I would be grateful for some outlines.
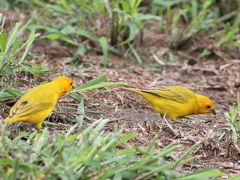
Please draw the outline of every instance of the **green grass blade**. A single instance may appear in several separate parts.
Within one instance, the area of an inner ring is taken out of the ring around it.
[[[107,66],[109,62],[108,51],[109,53],[109,45],[107,39],[107,38],[102,36],[99,40],[99,43],[101,47],[103,52],[104,62],[104,66]]]
[[[121,82],[102,82],[91,86],[85,87],[81,87],[77,88],[72,91],[73,92],[83,93],[94,89],[104,88],[116,86],[123,86],[127,85],[127,83]]]
[[[181,164],[184,158],[185,160],[186,156],[188,156],[192,150],[196,148],[198,146],[200,146],[198,145],[202,142],[200,141],[199,141],[197,142],[192,146],[185,152],[184,153],[179,159],[178,157],[178,160],[173,164],[173,168],[177,167],[177,165],[178,167],[180,163]]]
[[[180,179],[178,180],[190,180],[194,179],[196,180],[200,180],[211,177],[218,177],[226,175],[222,172],[216,169],[210,168],[208,169],[200,170],[200,171],[193,173],[188,174],[190,175],[186,175],[178,178]]]
[[[129,44],[130,51],[131,51],[136,60],[139,65],[141,65],[143,62],[141,58],[134,47],[133,46],[132,44]]]
[[[77,109],[77,113],[76,120],[78,122],[79,126],[82,126],[84,118],[84,111],[85,113],[84,107],[84,103],[83,99],[82,99],[79,104]]]
[[[79,88],[84,88],[89,87],[95,85],[99,83],[107,80],[107,77],[105,75],[101,75],[92,80],[80,86]]]

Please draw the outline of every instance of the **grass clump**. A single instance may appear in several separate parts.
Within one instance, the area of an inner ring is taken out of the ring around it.
[[[141,32],[146,28],[145,24],[151,20],[162,21],[161,17],[153,15],[154,14],[145,13],[141,7],[142,0],[134,0],[100,1],[102,0],[79,1],[71,0],[68,2],[64,0],[58,1],[51,1],[51,3],[46,3],[42,0],[27,0],[28,5],[32,5],[35,10],[32,14],[32,22],[31,29],[44,31],[44,37],[49,40],[52,41],[58,40],[74,47],[76,50],[75,56],[73,58],[74,62],[79,60],[84,55],[91,53],[103,54],[104,64],[107,65],[109,61],[109,57],[108,56],[109,52],[126,56],[133,56],[139,64],[143,63],[135,48],[135,40],[142,34]]]
[[[38,133],[34,132],[30,134],[22,132],[12,139],[9,137],[9,132],[2,128],[0,146],[0,173],[4,179],[12,179],[16,178],[23,179],[106,179],[111,178],[116,179],[147,179],[151,178],[170,179],[190,179],[198,177],[215,177],[224,175],[220,171],[213,169],[208,169],[193,173],[183,174],[179,173],[174,169],[186,162],[189,151],[178,159],[171,161],[164,159],[177,150],[181,146],[171,143],[162,150],[156,149],[155,139],[147,148],[131,147],[124,147],[124,143],[134,138],[133,134],[122,135],[121,131],[109,133],[103,131],[108,120],[99,120],[90,125],[87,129],[80,133],[75,132],[78,126],[77,124],[73,126],[65,133],[58,135],[53,138],[48,130],[44,129],[42,133]]]
[[[225,117],[228,122],[230,126],[230,131],[232,143],[236,150],[240,153],[240,149],[238,145],[238,141],[240,137],[240,95],[238,92],[237,99],[237,106],[230,106],[229,111],[224,113]]]
[[[28,25],[28,23],[23,25],[19,24],[21,23],[16,23],[10,32],[5,32],[3,26],[4,28],[4,19],[3,17],[3,22],[0,28],[0,77],[5,76],[3,75],[10,74],[15,75],[17,70],[23,70],[31,72],[32,68],[26,68],[27,66],[28,65],[24,64],[25,59],[29,52],[30,47],[35,39],[40,35],[38,34],[33,31],[32,30],[25,41],[23,37],[23,36],[25,32]]]
[[[152,8],[154,13],[159,12],[163,17],[167,17],[171,20],[165,20],[171,23],[171,30],[170,37],[166,40],[174,47],[178,47],[185,44],[185,43],[193,40],[197,37],[208,35],[210,38],[214,38],[216,42],[216,47],[223,47],[228,48],[239,47],[238,33],[239,31],[239,14],[240,0],[229,3],[230,10],[226,11],[225,9],[229,6],[223,1],[207,0],[203,1],[197,0],[188,1],[184,0],[154,0],[152,3]],[[167,30],[167,27],[162,28]]]

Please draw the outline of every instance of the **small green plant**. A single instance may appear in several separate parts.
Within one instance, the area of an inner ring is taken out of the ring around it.
[[[26,30],[28,23],[24,25],[19,24],[21,23],[16,23],[15,25],[10,32],[6,33],[3,28],[4,24],[3,22],[0,28],[0,76],[2,76],[5,74],[15,74],[16,72],[16,68],[19,69],[23,63],[29,51],[30,47],[35,39],[40,35],[38,34],[37,34],[33,31],[31,32],[26,40],[23,40],[23,34]],[[2,19],[4,23],[4,18],[2,18]]]
[[[141,12],[141,8],[140,6],[142,2],[142,0],[134,0],[130,1],[119,0],[113,2],[115,3],[111,3],[111,30],[110,28],[111,36],[111,45],[121,45],[125,44],[130,43],[135,39],[138,34],[138,32],[143,30],[145,28],[145,24],[144,23],[149,20],[155,20],[160,21],[162,20],[160,16],[156,16],[151,14],[145,14]]]
[[[25,40],[24,37],[27,33],[26,32],[29,23],[23,25],[19,23],[16,23],[9,33],[4,31],[4,17],[1,17],[2,23],[0,29],[0,75],[1,79],[0,80],[1,84],[0,89],[0,102],[6,100],[12,99],[18,97],[22,95],[19,91],[11,87],[10,75],[15,75],[19,72],[26,72],[35,75],[46,73],[48,70],[40,65],[34,64],[30,64],[25,61],[28,54],[31,46],[33,42],[39,35],[32,30]],[[5,79],[8,83],[3,83]],[[6,88],[6,86],[10,86]]]
[[[143,0],[133,0],[127,1],[123,0],[119,0],[112,3],[111,4],[111,14],[110,19],[111,17],[110,32],[110,42],[112,46],[117,47],[125,46],[128,47],[131,53],[135,58],[137,60],[138,64],[142,64],[142,60],[133,45],[134,45],[134,41],[137,36],[139,33],[139,31],[142,31],[144,26],[143,21],[143,19],[147,16],[139,12],[139,7],[142,1]]]
[[[223,47],[239,47],[240,45],[239,35],[240,23],[240,0],[237,0],[236,3],[237,6],[235,11],[230,12],[230,13],[225,15],[224,17],[229,17],[233,19],[233,21],[227,22],[224,25],[224,29],[223,31],[219,33],[220,37],[220,39],[217,44],[218,46]]]
[[[229,48],[234,47],[239,47],[239,40],[238,36],[239,32],[239,16],[240,0],[234,1],[233,0],[234,4],[229,4],[232,9],[226,13],[222,13],[222,9],[228,8],[230,6],[223,6],[226,1],[222,1],[206,0],[205,1],[195,0],[190,1],[184,0],[153,0],[151,6],[152,4],[152,11],[155,15],[158,13],[171,19],[171,35],[167,40],[172,47],[177,47],[193,39],[198,35],[202,33],[205,37],[206,33],[210,37],[216,39],[216,43],[218,47],[225,47]]]
[[[9,88],[11,87],[7,88],[0,89],[0,102],[3,101],[12,99],[16,97],[21,97],[22,95],[23,94],[19,91],[13,88]]]
[[[216,24],[218,16],[218,13],[212,9],[212,5],[214,2],[214,0],[207,0],[202,3],[201,5],[198,0],[194,0],[190,2],[192,3],[187,3],[181,8],[176,9],[173,17],[172,29],[171,36],[169,39],[170,44],[174,45],[172,46],[177,46],[193,37],[202,30],[208,31],[209,29],[213,27],[214,24]],[[178,24],[180,20],[184,20],[186,23],[186,27],[182,29],[179,28]]]
[[[109,60],[108,56],[109,50],[115,53],[119,52],[109,44],[106,35],[105,31],[103,35],[99,35],[97,31],[99,29],[98,25],[100,20],[104,19],[104,16],[107,16],[107,10],[105,7],[106,4],[99,0],[81,1],[70,0],[70,2],[66,2],[65,0],[61,0],[53,1],[53,3],[46,3],[42,0],[29,0],[29,2],[39,7],[39,10],[33,14],[33,22],[30,28],[36,30],[41,30],[45,31],[45,35],[43,37],[48,39],[52,41],[58,40],[66,43],[76,48],[76,52],[73,58],[74,62],[80,58],[87,53],[92,51],[99,52],[99,48],[101,49],[104,57],[104,64],[107,65]]]
[[[233,47],[231,46],[239,47],[240,45],[240,41],[238,37],[239,33],[240,25],[240,12],[236,17],[234,22],[232,26],[230,23],[227,23],[225,24],[224,33],[221,33],[221,37],[223,37],[218,41],[217,45],[221,47]],[[239,6],[240,8],[240,4],[239,2]]]
[[[119,55],[125,54],[127,56],[130,52],[140,65],[143,62],[134,47],[134,41],[139,34],[145,27],[145,22],[154,19],[160,21],[160,17],[149,14],[141,13],[140,5],[142,0],[131,0],[126,1],[122,0],[108,1],[94,0],[96,1],[76,1],[72,0],[69,2],[62,0],[53,1],[53,3],[45,3],[41,0],[28,1],[40,7],[38,12],[33,14],[33,23],[30,29],[39,30],[43,30],[46,32],[44,37],[48,38],[50,40],[59,40],[69,44],[77,48],[75,58],[76,59],[89,52],[94,51],[99,53],[100,48],[104,58],[104,64],[107,65],[109,61],[108,55],[109,51]],[[99,28],[101,28],[102,32],[99,32]]]
[[[174,179],[188,179],[214,177],[225,175],[221,172],[214,169],[207,169],[192,173],[179,173],[174,169],[185,163],[190,152],[189,151],[179,158],[172,161],[165,161],[166,157],[179,149],[180,145],[172,143],[160,150],[156,148],[156,139],[153,140],[148,147],[144,148],[140,147],[124,147],[125,143],[134,139],[134,135],[130,133],[124,135],[120,131],[109,133],[103,131],[108,120],[102,119],[95,122],[82,132],[76,132],[78,125],[74,125],[65,133],[58,135],[52,138],[50,132],[45,128],[42,133],[38,133],[34,132],[30,134],[22,132],[12,139],[9,136],[9,132],[2,127],[0,137],[0,166],[0,173],[3,179],[12,179],[16,178],[21,179],[153,179],[157,178]],[[199,145],[195,144],[191,149]]]
[[[232,142],[237,151],[240,153],[240,149],[237,143],[239,138],[240,138],[240,95],[238,92],[237,99],[237,105],[235,108],[234,106],[230,106],[229,111],[224,113],[226,119],[229,123],[231,130],[231,136]]]

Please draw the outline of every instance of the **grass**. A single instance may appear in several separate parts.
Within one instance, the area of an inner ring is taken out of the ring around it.
[[[142,45],[144,33],[150,26],[153,21],[159,22],[159,29],[167,30],[169,22],[171,22],[171,31],[170,35],[166,40],[171,46],[176,47],[186,43],[192,42],[197,37],[207,34],[216,40],[216,47],[222,47],[226,48],[239,47],[238,33],[239,27],[239,13],[240,2],[238,1],[236,10],[223,15],[220,14],[221,8],[214,0],[207,0],[202,3],[198,0],[194,0],[190,1],[182,0],[167,1],[163,0],[154,0],[151,4],[150,13],[145,9],[149,8],[142,5],[144,2],[141,0],[128,0],[102,1],[98,0],[94,1],[78,1],[72,0],[68,2],[65,0],[55,0],[50,3],[46,3],[42,0],[24,0],[9,4],[15,6],[21,2],[24,6],[30,6],[34,11],[25,13],[31,13],[31,25],[28,27],[32,30],[44,32],[42,37],[50,41],[59,41],[67,44],[75,49],[75,53],[71,60],[76,63],[81,61],[82,57],[89,54],[94,53],[103,55],[103,63],[106,67],[109,63],[109,53],[113,53],[119,56],[131,57],[135,59],[138,64],[142,64],[145,58],[137,51],[136,44]]]
[[[18,70],[22,66],[24,70],[25,68],[24,61],[27,55],[28,55],[29,49],[33,42],[39,35],[33,31],[29,34],[27,39],[25,40],[21,37],[24,33],[29,24],[21,25],[20,23],[16,23],[10,32],[8,33],[5,32],[3,27],[4,25],[4,17],[2,20],[3,22],[0,28],[0,76],[2,76],[5,74],[15,74],[17,69]],[[32,68],[28,68],[30,72],[30,70]]]
[[[99,47],[103,56],[103,62],[105,66],[108,65],[109,60],[108,56],[109,52],[114,53],[118,55],[131,56],[141,65],[142,60],[138,54],[135,45],[135,40],[145,28],[146,23],[151,20],[162,21],[161,17],[146,13],[142,13],[140,5],[143,0],[135,0],[127,1],[123,0],[111,1],[104,1],[104,4],[101,0],[91,1],[77,1],[71,0],[68,4],[66,0],[54,1],[48,4],[41,0],[27,0],[28,4],[30,4],[38,11],[34,11],[32,15],[32,24],[29,29],[36,30],[42,30],[45,32],[43,37],[44,37],[51,41],[55,41],[58,40],[66,43],[76,48],[76,52],[74,58],[75,61],[81,59],[81,57],[90,52],[99,52]],[[90,41],[92,45],[90,45],[85,41]],[[98,32],[100,27],[103,32]]]
[[[25,132],[21,132],[13,138],[9,137],[9,133],[3,126],[1,130],[0,153],[0,173],[3,179],[13,179],[17,178],[30,179],[115,179],[147,179],[151,178],[166,179],[186,179],[216,177],[224,175],[222,172],[214,169],[207,169],[192,173],[181,173],[174,170],[189,161],[189,156],[190,150],[174,161],[166,161],[166,157],[170,156],[173,152],[178,150],[180,146],[173,142],[161,150],[156,149],[156,142],[154,138],[147,148],[139,147],[126,147],[125,144],[134,138],[134,134],[122,134],[121,131],[109,133],[104,132],[105,127],[108,120],[101,119],[95,122],[82,132],[77,132],[77,124],[73,126],[65,133],[53,137],[46,127],[42,133],[34,132],[30,134]],[[193,149],[199,144],[195,144],[191,149]]]
[[[192,38],[198,33],[202,30],[208,30],[215,23],[216,15],[210,8],[214,1],[212,0],[207,0],[201,5],[195,0],[196,1],[192,1],[192,3],[186,4],[182,9],[178,9],[174,15],[172,27],[172,33],[169,41],[172,45],[173,43],[175,47],[182,43],[187,41]],[[177,23],[182,19],[180,18],[184,18],[187,23],[187,27],[182,30],[178,27]]]
[[[238,141],[240,137],[240,95],[238,92],[237,99],[237,106],[230,106],[229,111],[224,113],[225,117],[225,118],[228,122],[230,126],[230,134],[232,143],[236,150],[240,153],[240,149],[238,145]]]
[[[153,12],[159,11],[162,16],[171,17],[171,35],[167,40],[173,47],[177,47],[185,43],[193,41],[196,37],[207,34],[216,40],[216,46],[221,47],[230,48],[235,47],[239,47],[238,37],[239,25],[239,13],[240,1],[236,1],[237,7],[233,7],[234,10],[225,14],[221,15],[220,12],[222,7],[213,0],[207,0],[202,2],[198,0],[187,1],[183,0],[168,1],[160,0],[154,0],[152,4]],[[223,28],[218,28],[222,26],[224,24]]]
[[[75,55],[71,58],[74,63],[81,61],[82,57],[93,52],[97,54],[101,53],[103,56],[103,63],[106,67],[109,63],[109,53],[113,53],[122,56],[134,58],[138,64],[142,64],[145,58],[138,51],[136,47],[137,43],[141,45],[143,41],[144,31],[147,30],[153,21],[159,22],[159,29],[167,30],[168,19],[170,18],[171,26],[171,31],[170,36],[166,40],[171,46],[176,47],[188,42],[192,42],[197,37],[207,34],[216,40],[216,47],[222,47],[226,48],[239,47],[238,33],[239,29],[239,11],[240,3],[238,0],[236,10],[223,15],[220,14],[221,8],[214,0],[207,0],[202,3],[198,0],[194,0],[190,1],[182,0],[167,1],[163,0],[154,0],[151,4],[150,13],[144,9],[148,8],[141,5],[145,2],[141,0],[127,0],[103,1],[99,0],[93,1],[78,1],[72,0],[68,2],[65,0],[55,0],[50,3],[46,3],[42,0],[26,0],[22,1],[10,3],[10,7],[21,3],[23,6],[30,6],[34,11],[25,13],[31,13],[31,25],[28,27],[32,30],[45,32],[42,37],[52,41],[61,41],[75,48]]]

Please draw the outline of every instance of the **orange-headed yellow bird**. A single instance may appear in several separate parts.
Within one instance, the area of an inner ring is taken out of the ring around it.
[[[60,96],[68,92],[72,89],[73,82],[71,78],[63,76],[62,76],[55,78],[53,81],[37,86],[30,90],[19,99],[14,105],[11,109],[9,115],[4,121],[4,123],[11,123],[18,122],[18,121],[30,123],[35,125],[36,129],[40,130],[43,122],[53,110]]]
[[[157,90],[141,90],[133,88],[122,88],[125,90],[133,92],[142,96],[150,103],[154,110],[162,115],[167,115],[170,119],[175,120],[180,117],[182,117],[190,115],[200,114],[213,113],[215,114],[215,107],[211,100],[208,97],[195,93],[191,90],[187,88],[179,86],[170,86],[165,88]]]

